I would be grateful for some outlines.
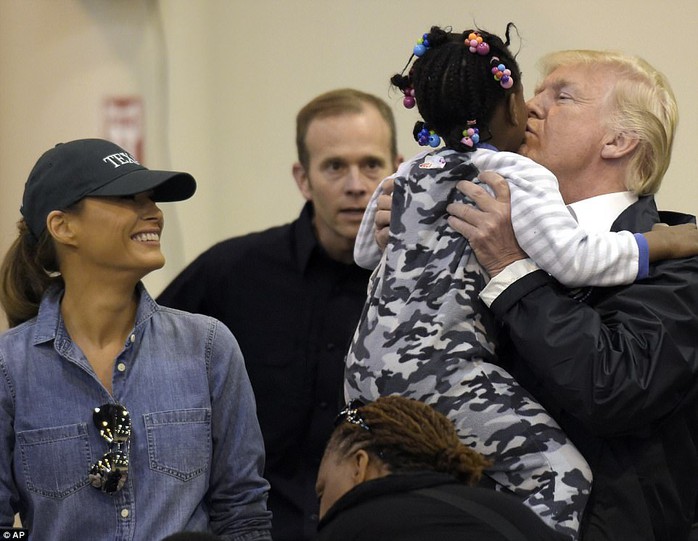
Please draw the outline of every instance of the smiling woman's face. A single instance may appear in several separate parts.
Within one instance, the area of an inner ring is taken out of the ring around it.
[[[154,270],[161,268],[165,261],[160,246],[160,237],[164,224],[162,212],[152,200],[152,193],[144,192],[133,196],[123,197],[86,197],[74,211],[64,213],[64,221],[70,224],[71,242],[80,255],[80,260],[84,270],[98,269],[130,274],[139,279]]]

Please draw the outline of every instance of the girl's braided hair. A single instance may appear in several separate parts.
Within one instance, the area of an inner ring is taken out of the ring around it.
[[[429,470],[451,474],[464,483],[475,484],[479,479],[484,468],[491,464],[487,459],[461,442],[453,424],[448,418],[425,403],[399,396],[379,397],[375,402],[359,406],[349,412],[350,417],[340,415],[338,424],[330,439],[328,449],[336,451],[341,455],[357,449],[363,449],[379,457],[393,473]]]
[[[480,141],[487,141],[491,136],[489,124],[496,107],[509,94],[520,89],[521,73],[515,57],[509,50],[511,29],[517,30],[512,22],[506,26],[505,41],[495,35],[479,29],[456,33],[434,26],[426,36],[429,45],[425,53],[414,61],[408,75],[396,74],[391,79],[391,83],[402,91],[412,87],[418,109],[426,125],[444,139],[446,146],[464,152],[474,150],[460,142],[463,136],[462,132],[469,122],[475,120],[480,132]],[[502,87],[492,74],[492,67],[502,62],[511,72],[515,85],[508,89]],[[483,55],[470,52],[469,47],[465,42],[470,33],[477,33],[489,46],[489,54]],[[418,123],[413,133],[418,133],[424,124]]]

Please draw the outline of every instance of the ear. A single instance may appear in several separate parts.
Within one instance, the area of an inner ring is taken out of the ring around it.
[[[49,233],[56,242],[62,244],[75,246],[76,242],[74,232],[71,226],[70,218],[68,214],[59,210],[54,210],[49,213],[46,220],[47,229]]]
[[[369,479],[369,471],[370,457],[364,449],[359,449],[354,454],[352,458],[352,480],[355,486]]]
[[[296,162],[293,166],[292,171],[293,176],[300,191],[304,198],[308,201],[312,201],[312,191],[310,185],[309,178],[305,169],[300,162]]]
[[[517,102],[518,97],[516,92],[512,92],[507,95],[505,113],[507,122],[514,127],[518,127],[519,123],[518,105]]]
[[[608,135],[601,152],[602,158],[609,159],[616,159],[628,156],[634,152],[639,143],[638,138],[628,133],[621,132],[621,133]]]
[[[404,161],[404,159],[403,155],[398,153],[395,158],[393,172],[392,170],[391,174],[397,170],[402,162]]]

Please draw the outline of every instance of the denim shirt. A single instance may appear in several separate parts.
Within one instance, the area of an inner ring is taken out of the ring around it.
[[[111,396],[101,383],[84,355],[68,334],[59,311],[62,289],[54,287],[45,294],[37,317],[0,335],[0,526],[10,526],[17,511],[32,540],[157,541],[178,530],[211,531],[227,540],[270,540],[270,512],[265,508],[269,485],[263,477],[264,447],[256,415],[254,398],[238,345],[229,330],[215,319],[158,306],[139,283],[139,303],[134,327],[115,363]],[[109,451],[109,445],[91,421],[93,408],[113,401],[124,405],[131,415],[129,476],[123,489],[111,495],[91,486],[87,477],[91,465]]]

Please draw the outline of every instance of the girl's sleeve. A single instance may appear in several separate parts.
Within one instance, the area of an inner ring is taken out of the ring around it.
[[[634,283],[642,267],[641,254],[635,235],[627,231],[617,232],[589,233],[582,229],[570,213],[561,196],[556,177],[547,169],[525,157],[509,152],[492,152],[473,156],[473,161],[480,171],[492,170],[506,178],[509,184],[511,193],[511,215],[514,231],[521,247],[536,264],[567,287],[593,286],[610,286]]]
[[[354,247],[354,260],[357,265],[369,270],[373,270],[378,264],[382,256],[382,252],[377,243],[374,236],[375,226],[375,217],[377,210],[377,200],[379,196],[383,194],[383,187],[386,181],[393,177],[388,177],[381,181],[372,195],[363,216],[356,239]]]
[[[377,210],[377,203],[378,197],[384,193],[384,186],[387,180],[407,175],[414,163],[421,160],[425,156],[431,151],[422,151],[411,159],[403,162],[399,166],[396,172],[380,182],[373,194],[364,213],[356,239],[354,249],[354,259],[357,265],[370,270],[374,270],[380,261],[382,255],[382,251],[375,240],[375,217]]]

